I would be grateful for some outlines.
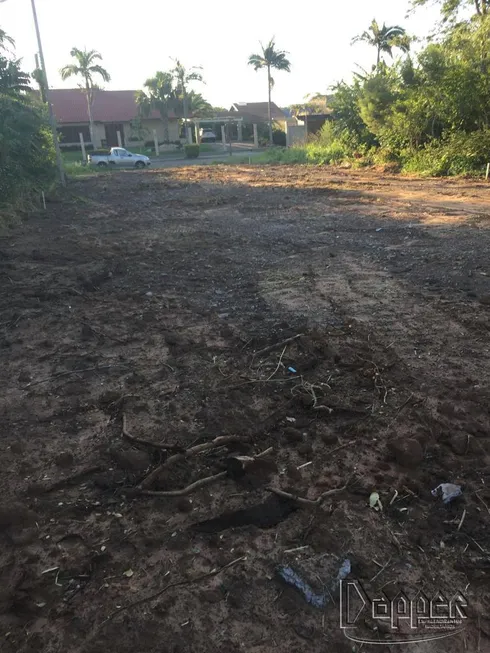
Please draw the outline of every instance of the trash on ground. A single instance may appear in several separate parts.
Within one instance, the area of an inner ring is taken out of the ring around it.
[[[295,374],[297,373],[297,370],[294,368],[290,366],[289,368],[288,366],[288,371]]]
[[[445,504],[449,503],[458,497],[462,495],[462,490],[460,486],[455,484],[449,483],[442,483],[431,491],[432,496],[442,496],[443,502]]]
[[[369,503],[370,507],[377,511],[381,511],[383,509],[379,494],[378,492],[374,492],[370,494]]]
[[[378,232],[382,231],[383,228],[381,226],[380,228],[376,228],[376,232]]]
[[[286,583],[295,587],[302,593],[307,603],[308,603],[319,609],[324,608],[331,598],[333,593],[337,590],[341,580],[343,580],[351,573],[351,563],[349,559],[345,559],[342,564],[337,575],[330,588],[327,587],[324,592],[315,592],[313,589],[295,570],[288,566],[279,567],[278,574]]]

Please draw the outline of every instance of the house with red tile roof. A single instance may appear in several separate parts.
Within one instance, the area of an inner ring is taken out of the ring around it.
[[[159,113],[155,110],[147,117],[140,117],[135,97],[137,92],[133,90],[112,91],[96,89],[94,93],[92,111],[94,122],[95,139],[94,148],[119,146],[118,133],[122,146],[128,147],[146,140],[153,140],[155,130],[160,143],[164,142],[163,124]],[[91,143],[86,94],[80,89],[51,89],[50,96],[61,139],[61,147],[80,144],[79,134],[82,133],[85,143]],[[169,141],[179,141],[179,118],[173,113],[169,114]]]

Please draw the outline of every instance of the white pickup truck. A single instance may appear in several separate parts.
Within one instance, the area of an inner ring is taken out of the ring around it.
[[[96,166],[101,168],[110,166],[125,167],[132,167],[140,169],[144,168],[150,165],[151,161],[148,156],[128,152],[125,148],[113,147],[108,154],[98,154],[97,152],[88,155],[88,161],[89,165]]]

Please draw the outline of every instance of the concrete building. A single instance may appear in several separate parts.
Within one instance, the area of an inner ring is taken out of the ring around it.
[[[95,148],[103,147],[139,145],[146,140],[153,140],[155,129],[159,143],[164,141],[163,124],[160,115],[157,111],[153,111],[148,118],[140,117],[135,98],[136,91],[131,90],[117,91],[95,90],[92,111],[94,123]],[[58,125],[58,130],[61,136],[61,148],[80,144],[79,134],[82,133],[85,144],[91,144],[86,94],[80,89],[51,89],[50,95]],[[169,142],[179,140],[179,118],[173,113],[169,114]],[[119,131],[121,143],[117,140]],[[140,122],[138,127],[134,121]]]

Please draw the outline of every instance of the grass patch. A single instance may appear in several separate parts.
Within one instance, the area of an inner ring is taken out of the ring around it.
[[[78,177],[92,175],[97,173],[96,169],[90,166],[86,165],[81,161],[74,161],[70,162],[65,162],[64,167],[66,176],[74,177]],[[108,171],[105,167],[103,171]]]
[[[340,144],[334,143],[327,145],[323,145],[316,143],[310,143],[302,147],[296,147],[286,148],[278,147],[272,148],[257,157],[254,157],[254,161],[258,163],[287,164],[285,165],[298,164],[325,165],[340,163],[347,158],[346,153]]]

